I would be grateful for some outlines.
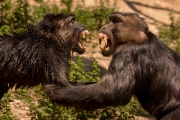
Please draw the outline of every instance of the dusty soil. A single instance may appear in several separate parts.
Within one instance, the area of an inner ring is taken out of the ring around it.
[[[139,13],[140,16],[144,17],[148,24],[150,29],[153,33],[158,34],[158,27],[161,26],[167,26],[170,24],[169,15],[169,11],[170,9],[177,18],[180,14],[180,10],[179,3],[180,5],[180,0],[118,0],[113,0],[109,6],[114,6],[114,1],[119,1],[115,4],[116,6],[117,11],[130,12],[134,12]],[[87,50],[85,54],[81,55],[86,66],[85,69],[90,69],[93,58],[97,60],[101,70],[102,75],[106,70],[110,61],[111,57],[103,57],[101,54],[99,47],[97,38],[94,38],[92,39],[86,43],[87,47]],[[13,113],[17,116],[19,120],[30,120],[29,113],[29,108],[26,102],[27,101],[16,100],[15,98],[10,104],[11,109]],[[94,2],[98,0],[84,0],[84,1],[85,6],[89,6],[98,5]],[[138,120],[153,120],[153,118],[137,117]],[[74,0],[74,4],[73,2],[74,7],[74,9],[77,3],[81,3],[82,4],[80,0]],[[49,4],[56,3],[58,4],[56,5],[61,5],[58,0],[54,0]],[[36,5],[36,1],[31,0],[32,5]]]

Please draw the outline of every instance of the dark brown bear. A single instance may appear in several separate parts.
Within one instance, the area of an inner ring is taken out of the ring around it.
[[[72,50],[77,52],[77,53],[81,54],[85,52],[85,48],[83,46],[80,42],[80,36],[85,36],[88,32],[86,29],[86,27],[80,24],[75,21],[75,15],[71,14],[66,14],[60,13],[62,14],[49,14],[45,15],[43,20],[36,25],[28,25],[26,30],[19,33],[14,33],[11,35],[5,35],[0,38],[0,98],[11,88],[14,86],[17,88],[24,87],[29,87],[37,85],[40,83],[44,84],[51,83],[56,84],[60,86],[65,86],[69,85],[68,76],[69,65],[68,60],[70,59]]]
[[[69,106],[73,106],[77,108],[88,109],[93,109],[102,108],[108,106],[116,106],[125,105],[131,100],[132,96],[136,97],[144,109],[157,119],[166,120],[180,120],[180,55],[165,45],[152,33],[148,29],[148,27],[144,20],[136,14],[132,13],[120,13],[116,12],[109,16],[110,23],[107,24],[102,27],[99,32],[100,44],[105,42],[104,46],[101,47],[103,55],[107,56],[112,54],[113,56],[110,64],[106,73],[102,78],[100,82],[93,84],[89,85],[73,86],[64,87],[55,85],[47,85],[45,90],[49,97],[53,100],[61,105]]]

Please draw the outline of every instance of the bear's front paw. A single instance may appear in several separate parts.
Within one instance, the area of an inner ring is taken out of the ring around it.
[[[56,100],[59,94],[58,91],[62,88],[60,86],[52,84],[48,84],[44,86],[44,90],[48,97],[52,100]]]

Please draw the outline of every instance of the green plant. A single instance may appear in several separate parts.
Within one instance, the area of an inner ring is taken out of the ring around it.
[[[68,13],[71,12],[72,4],[73,0],[62,0],[60,1],[66,5],[66,10],[64,10]]]
[[[11,0],[2,0],[0,3],[0,35],[6,34],[10,32],[11,31],[21,31],[25,26],[26,28],[27,23],[35,23],[42,19],[43,15],[47,13],[56,13],[60,12],[59,8],[56,4],[49,6],[46,2],[38,1],[41,2],[40,6],[30,6],[27,0],[16,0],[12,2]]]
[[[180,17],[176,22],[173,15],[171,13],[170,16],[171,23],[169,27],[163,27],[159,28],[159,36],[165,43],[166,44],[174,49],[178,52],[180,52]]]
[[[140,112],[142,114],[140,115],[147,116],[149,115],[145,112],[144,111],[141,107],[137,100],[133,99],[135,100],[130,100],[132,101],[125,106],[123,107],[108,107],[103,109],[99,109],[95,111],[91,112],[90,112],[83,110],[77,110],[76,115],[77,113],[77,117],[76,118],[80,120],[89,119],[107,120],[115,119],[122,120],[127,120],[134,119],[136,114],[136,116],[138,116]]]
[[[4,25],[6,25],[10,26],[11,29],[17,29],[21,27],[24,27],[26,25],[29,18],[30,17],[28,13],[28,5],[26,0],[16,0],[13,2],[10,0],[5,0],[0,3],[0,27]]]
[[[49,4],[45,2],[41,2],[40,6],[33,6],[35,7],[31,8],[33,10],[31,10],[33,15],[31,21],[31,22],[35,23],[40,21],[43,17],[45,14],[50,13],[59,13],[60,11],[59,7],[57,5],[53,4],[49,6]]]
[[[71,64],[69,76],[70,77],[70,81],[81,82],[90,82],[95,81],[93,82],[97,81],[96,82],[100,80],[100,70],[97,65],[97,61],[94,60],[92,64],[92,71],[87,71],[87,73],[84,69],[84,65],[81,58],[78,55],[77,57],[77,61],[76,65],[72,60],[70,63]]]
[[[10,31],[10,26],[6,25],[4,25],[0,27],[0,36],[2,36],[4,34],[8,34]]]
[[[10,95],[11,94],[7,93],[3,95],[5,96],[1,99],[0,100],[0,119],[3,120],[13,120],[11,119],[16,120],[18,119],[12,114],[12,113],[10,109],[9,103],[11,100],[10,99]]]
[[[50,101],[46,95],[47,94],[42,93],[41,96],[42,94],[42,98],[38,100],[38,104],[36,107],[36,105],[33,101],[30,105],[30,115],[32,116],[31,119],[34,120],[38,119],[49,120],[59,120],[57,119],[61,118],[61,116],[60,107],[58,105],[54,104],[51,102]]]
[[[89,9],[87,12],[87,8],[80,7],[79,7],[73,12],[75,13],[77,17],[77,21],[78,21],[83,24],[87,26],[88,30],[95,31],[100,29],[102,25],[103,27],[103,25],[108,22],[108,15],[114,11],[116,9],[112,8],[108,8],[104,6],[98,6],[96,7],[88,8]]]

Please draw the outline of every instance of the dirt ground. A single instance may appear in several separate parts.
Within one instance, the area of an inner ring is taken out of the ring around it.
[[[168,26],[170,23],[169,15],[170,11],[171,10],[173,14],[177,17],[179,17],[180,13],[180,9],[179,4],[180,6],[180,0],[112,0],[110,5],[107,6],[114,6],[114,1],[119,1],[115,3],[117,11],[128,12],[135,12],[139,14],[140,16],[144,17],[149,26],[150,30],[151,31],[156,34],[158,34],[158,27],[161,26]],[[84,68],[89,69],[90,69],[93,58],[97,60],[101,70],[102,75],[106,70],[110,61],[111,57],[103,57],[101,54],[98,43],[98,38],[93,38],[93,39],[89,41],[86,43],[87,49],[86,53],[80,56],[82,57],[86,67]],[[13,100],[10,104],[11,109],[13,113],[13,114],[17,116],[19,120],[30,120],[30,119],[29,115],[28,117],[29,109],[26,102],[24,101],[17,100]],[[85,7],[86,6],[92,6],[96,5],[96,0],[84,0]],[[135,119],[140,120],[153,120],[153,118],[138,117]],[[74,4],[73,2],[74,7],[74,9],[77,3],[81,3],[81,0],[74,0]],[[59,0],[54,0],[50,2],[52,3],[56,3],[60,6]],[[37,3],[33,0],[29,1],[34,5]]]

